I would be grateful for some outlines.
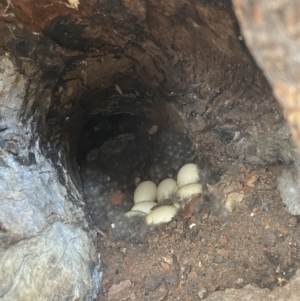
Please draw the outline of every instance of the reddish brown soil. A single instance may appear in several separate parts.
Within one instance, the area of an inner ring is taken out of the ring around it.
[[[270,166],[256,169],[260,176],[254,185],[254,189],[233,212],[226,216],[208,206],[199,213],[194,212],[189,219],[189,214],[182,214],[168,224],[162,225],[151,233],[145,240],[144,244],[131,244],[98,236],[99,241],[98,246],[106,269],[101,292],[97,300],[101,301],[112,300],[143,300],[147,301],[166,300],[202,300],[215,291],[227,288],[239,288],[250,283],[255,283],[259,286],[271,288],[284,285],[300,266],[300,240],[298,219],[288,214],[285,210],[276,187],[276,181],[278,174],[278,168]]]

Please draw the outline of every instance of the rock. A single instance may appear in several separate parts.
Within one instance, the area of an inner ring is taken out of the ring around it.
[[[157,125],[153,125],[148,131],[149,136],[150,135],[154,135],[158,130],[158,126]]]
[[[131,286],[131,284],[130,280],[123,280],[125,281],[121,281],[119,284],[115,284],[109,289],[108,296],[108,300],[113,300],[117,299],[120,300],[124,300],[128,295],[128,291]]]
[[[285,205],[288,212],[293,215],[300,215],[300,199],[299,195],[300,191],[300,181],[299,177],[300,173],[300,166],[298,166],[299,162],[298,164],[293,164],[284,168],[282,175],[278,179],[278,188],[280,192],[282,200]]]
[[[224,291],[215,292],[206,299],[208,301],[216,301],[220,300],[227,301],[252,300],[261,301],[269,300],[280,301],[297,301],[299,298],[300,273],[298,269],[295,276],[291,279],[289,283],[283,287],[276,288],[271,291],[268,289],[262,289],[255,285],[247,285],[241,289],[227,289]]]
[[[0,109],[3,122],[10,125],[6,130],[0,132],[0,151],[3,162],[0,166],[0,290],[1,300],[9,301],[18,300],[53,300],[57,298],[64,300],[93,300],[100,288],[101,277],[95,249],[95,233],[90,230],[82,206],[82,196],[75,186],[59,159],[54,161],[44,156],[37,141],[37,135],[34,131],[34,125],[29,122],[25,127],[17,117],[22,113],[24,101],[32,103],[38,95],[26,95],[26,91],[34,88],[29,85],[26,77],[18,73],[14,64],[6,57],[0,57],[1,68],[0,79],[3,85],[0,100]],[[16,135],[18,135],[18,144],[12,142],[8,149],[3,142]]]

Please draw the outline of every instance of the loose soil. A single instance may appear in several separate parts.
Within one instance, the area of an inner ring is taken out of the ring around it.
[[[276,188],[276,182],[281,170],[281,164],[261,167],[259,166],[249,171],[243,165],[229,166],[225,176],[221,182],[209,187],[208,191],[216,191],[225,185],[236,181],[232,192],[244,195],[243,200],[230,212],[224,210],[228,198],[196,198],[172,222],[160,226],[144,237],[141,244],[113,240],[113,237],[98,234],[98,250],[101,254],[104,275],[101,292],[98,297],[97,301],[116,300],[143,300],[147,301],[166,300],[202,300],[214,292],[228,288],[241,288],[247,284],[254,283],[263,288],[272,288],[285,285],[300,266],[300,248],[299,219],[287,213],[281,200],[279,192]]]

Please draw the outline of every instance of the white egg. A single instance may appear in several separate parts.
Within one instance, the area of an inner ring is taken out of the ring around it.
[[[165,199],[169,198],[178,188],[177,184],[175,180],[171,178],[166,178],[168,179],[165,179],[161,182],[160,183],[157,188],[157,201],[160,202]]]
[[[181,204],[179,202],[175,202],[174,204],[173,202],[173,206],[178,209],[182,208],[181,207]]]
[[[147,202],[140,202],[136,204],[132,207],[131,211],[135,211],[136,210],[141,211],[147,214],[150,213],[152,208],[158,204],[155,202],[149,201],[145,201]]]
[[[132,210],[127,212],[123,215],[129,218],[136,216],[142,216],[140,217],[145,216],[146,216],[146,213],[141,211],[136,210]]]
[[[162,223],[166,223],[170,222],[177,212],[177,209],[173,206],[162,206],[155,209],[146,216],[146,223],[149,225],[157,225]]]
[[[177,183],[179,188],[187,184],[196,183],[200,180],[199,171],[197,165],[192,163],[188,163],[181,167],[178,173],[177,178]]]
[[[156,195],[157,187],[155,183],[151,181],[144,181],[139,184],[135,190],[134,195],[134,202],[135,204],[146,201],[150,201],[154,202],[156,199]]]
[[[181,187],[177,190],[176,195],[177,196],[181,199],[192,199],[192,197],[197,195],[201,193],[202,193],[202,184],[198,183],[194,183],[192,184],[188,184]]]

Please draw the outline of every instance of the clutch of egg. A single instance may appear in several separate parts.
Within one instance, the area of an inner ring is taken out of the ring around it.
[[[157,187],[153,181],[145,181],[140,183],[136,188],[134,194],[134,205],[131,210],[125,213],[126,217],[130,218],[134,216],[140,216],[145,217],[146,223],[149,225],[156,225],[170,222],[177,213],[179,208],[182,208],[180,204],[186,204],[196,195],[200,194],[202,191],[202,186],[199,182],[200,180],[199,171],[197,165],[192,163],[188,163],[181,167],[177,176],[177,181],[171,178],[164,179]],[[174,195],[178,201],[172,205],[160,205],[164,200],[172,198]]]

